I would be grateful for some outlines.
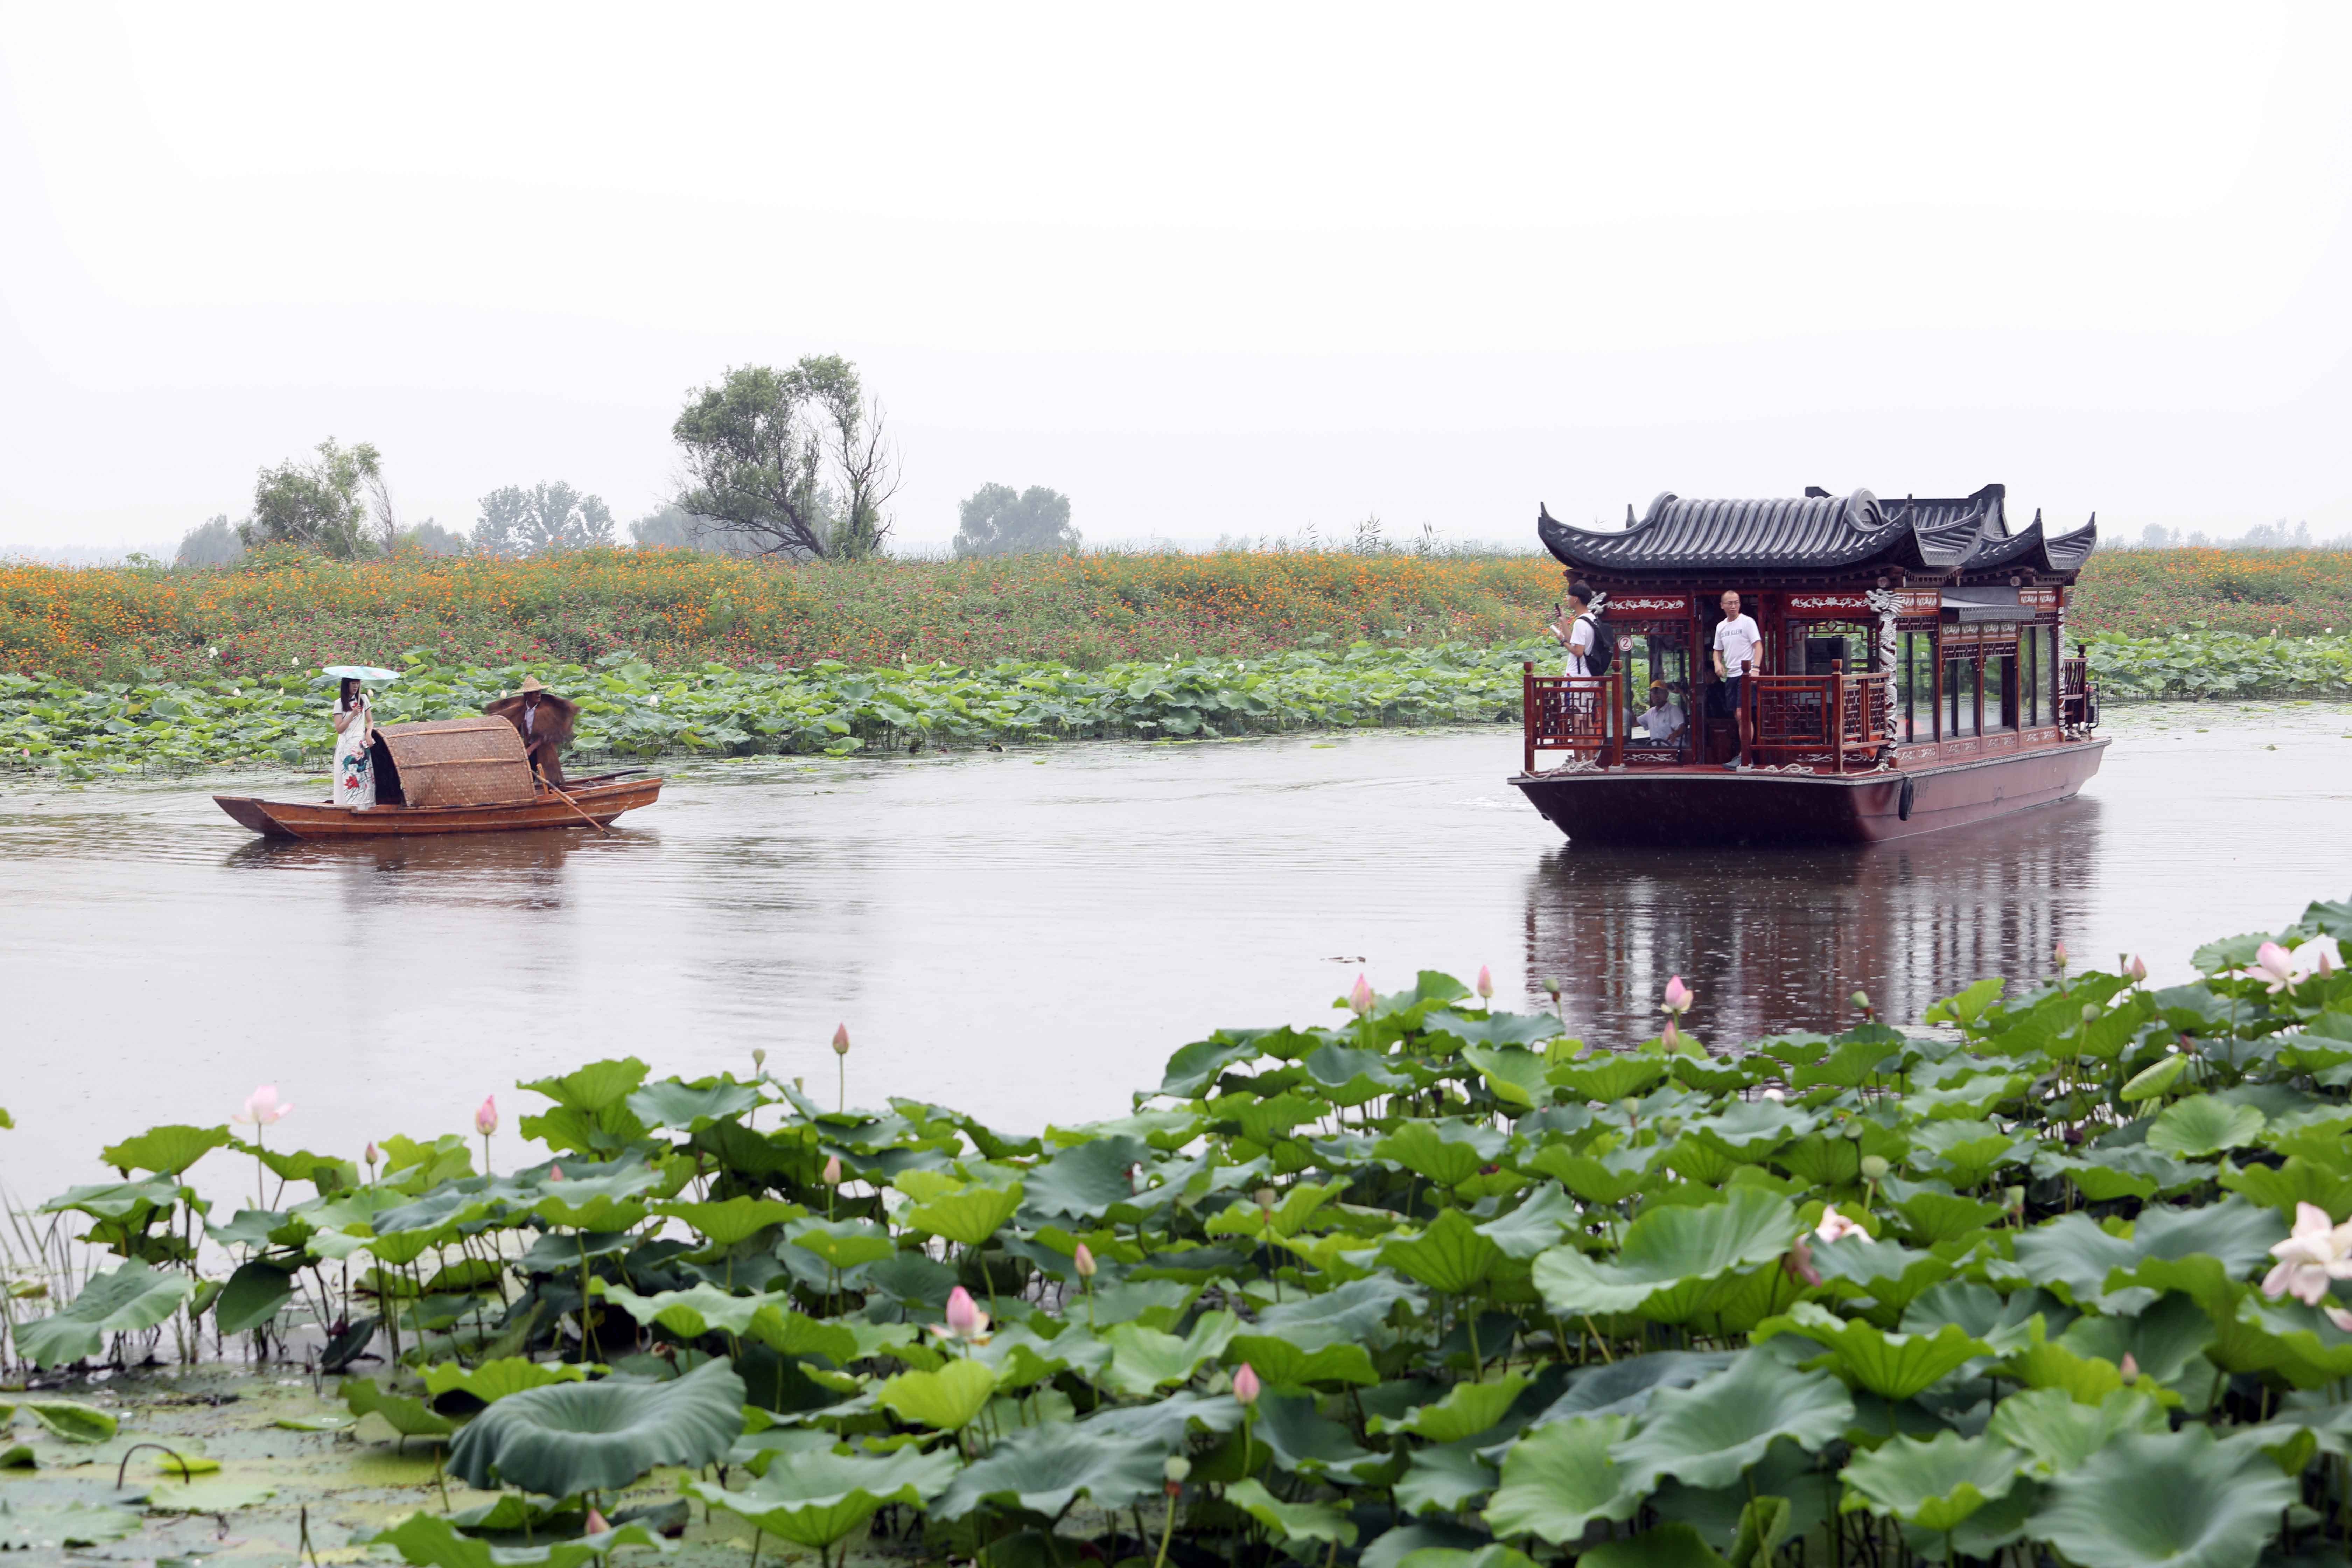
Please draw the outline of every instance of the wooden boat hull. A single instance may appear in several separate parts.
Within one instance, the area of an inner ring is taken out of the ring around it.
[[[604,826],[624,813],[656,802],[664,781],[656,777],[585,784],[568,791],[581,810],[543,791],[532,801],[493,805],[438,806],[381,805],[362,810],[329,805],[267,801],[255,797],[215,795],[215,803],[239,824],[272,838],[314,840],[590,827],[583,814]]]
[[[1980,822],[2073,797],[2096,771],[2109,742],[2100,738],[1971,761],[1844,775],[1727,772],[1705,766],[1516,776],[1509,781],[1573,842],[1683,846],[1879,842]]]

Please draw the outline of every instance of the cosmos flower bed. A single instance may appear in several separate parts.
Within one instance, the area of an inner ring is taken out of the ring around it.
[[[43,1369],[208,1336],[268,1352],[306,1320],[322,1324],[345,1400],[496,1496],[467,1510],[421,1509],[381,1537],[412,1563],[558,1563],[748,1537],[845,1563],[853,1551],[1008,1563],[1297,1562],[1433,1568],[1576,1560],[1601,1568],[1696,1568],[2052,1553],[2085,1568],[2251,1568],[2268,1552],[2341,1556],[2347,1538],[2352,1252],[2352,984],[2334,961],[2352,905],[2315,903],[2292,928],[2202,949],[2198,983],[2153,990],[2137,966],[1975,986],[1931,1009],[1932,1036],[1875,1022],[1713,1051],[1694,1037],[1706,1004],[1674,984],[1657,1038],[1594,1050],[1436,973],[1385,995],[1360,982],[1328,1025],[1221,1031],[1178,1052],[1129,1116],[1028,1136],[912,1100],[847,1109],[854,1057],[823,1095],[764,1074],[679,1082],[624,1058],[535,1083],[521,1130],[547,1156],[520,1170],[478,1172],[466,1133],[324,1153],[289,1148],[276,1089],[257,1091],[231,1127],[159,1126],[104,1151],[123,1180],[59,1194],[44,1212],[79,1217],[105,1264],[62,1309],[15,1322],[11,1355]],[[208,1208],[184,1182],[191,1165],[245,1155],[268,1207]],[[45,1424],[89,1424],[50,1399]]]

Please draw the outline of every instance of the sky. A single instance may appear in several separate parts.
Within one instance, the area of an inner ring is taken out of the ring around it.
[[[635,518],[677,491],[672,422],[688,394],[736,364],[845,353],[885,405],[904,459],[894,539],[935,550],[953,534],[958,500],[986,481],[1062,489],[1088,539],[1331,536],[1377,515],[1390,532],[1529,542],[1538,501],[1567,521],[1616,522],[1657,494],[1959,494],[2002,480],[2014,514],[2134,537],[2148,522],[2230,532],[2282,518],[2352,531],[2352,97],[2341,89],[2352,12],[2340,5],[1317,5],[49,6],[8,3],[0,22],[0,546],[165,545],[207,516],[247,510],[256,472],[332,437],[377,445],[404,519],[469,528],[492,488],[563,479]]]

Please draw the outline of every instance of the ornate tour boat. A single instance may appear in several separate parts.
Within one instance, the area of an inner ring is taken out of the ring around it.
[[[2095,521],[2053,539],[2040,520],[2011,532],[2000,484],[1961,499],[1881,499],[1864,489],[1838,498],[1814,487],[1796,500],[1714,500],[1661,495],[1621,532],[1570,528],[1539,509],[1538,535],[1572,580],[1591,584],[1618,650],[1613,667],[1599,678],[1543,674],[1524,667],[1524,772],[1510,782],[1572,840],[1685,845],[1885,840],[1971,823],[2074,796],[2097,768],[2107,742],[2093,734],[2098,713],[2084,649],[2063,655],[2067,596],[2095,541]],[[1736,591],[1762,634],[1755,668],[1738,684],[1751,738],[1746,757],[1710,653],[1725,591]],[[1642,724],[1658,685],[1684,721]]]

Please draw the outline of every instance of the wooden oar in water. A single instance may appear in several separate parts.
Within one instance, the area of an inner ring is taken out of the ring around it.
[[[591,825],[608,836],[614,831],[606,825],[598,821],[589,814],[567,793],[540,773],[539,783],[556,795]]]

